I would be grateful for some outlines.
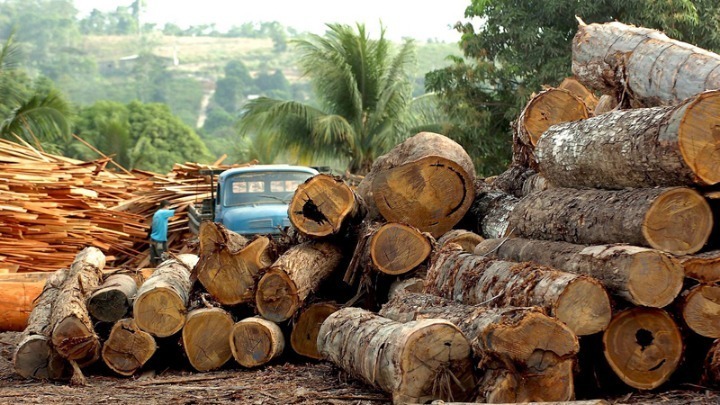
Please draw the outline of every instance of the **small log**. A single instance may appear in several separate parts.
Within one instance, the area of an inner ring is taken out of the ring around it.
[[[557,89],[567,90],[572,94],[582,100],[590,112],[594,111],[598,105],[599,101],[595,94],[586,87],[575,78],[569,77],[563,80],[557,87]]]
[[[320,327],[326,318],[341,308],[337,304],[330,302],[319,302],[311,305],[301,311],[299,317],[294,323],[290,338],[291,347],[297,354],[314,359],[319,360],[322,358],[317,348],[317,338]]]
[[[318,338],[318,348],[324,359],[331,361],[353,375],[362,377],[364,381],[391,394],[395,404],[414,402],[422,403],[434,399],[466,399],[471,395],[475,382],[473,377],[469,343],[457,327],[444,320],[427,320],[399,323],[358,308],[345,308],[330,315],[321,326]]]
[[[140,288],[133,306],[134,319],[140,329],[157,337],[168,337],[180,331],[186,321],[187,307],[191,287],[190,274],[198,261],[198,257],[191,254],[181,254],[175,259],[165,261],[154,271],[152,275]]]
[[[326,242],[307,242],[291,248],[273,263],[258,283],[255,300],[258,311],[264,318],[276,322],[281,322],[291,318],[303,304],[308,296],[316,290],[322,281],[334,271],[340,263],[343,257],[341,249],[336,245]]]
[[[74,360],[86,366],[99,358],[100,342],[94,330],[86,305],[87,300],[91,293],[99,286],[103,276],[102,271],[105,265],[105,255],[98,249],[94,247],[88,247],[78,253],[68,272],[67,277],[53,305],[51,320],[52,326],[52,344],[59,354],[69,360]]]
[[[27,327],[28,320],[36,300],[43,290],[49,273],[14,273],[0,276],[0,331],[22,331]]]
[[[570,273],[590,276],[600,281],[609,292],[636,305],[661,308],[672,303],[682,289],[684,278],[684,273],[678,261],[668,254],[656,250],[627,245],[606,245],[586,246],[567,243],[516,238],[508,239],[489,239],[479,244],[475,249],[474,254],[496,259],[518,262],[533,262]]]
[[[469,253],[473,252],[476,246],[485,239],[481,236],[471,231],[460,229],[455,229],[448,232],[436,241],[440,247],[450,243],[458,244],[465,251]]]
[[[707,252],[691,255],[681,256],[677,258],[683,267],[685,274],[685,276],[706,284],[712,284],[720,282],[720,250]]]
[[[696,333],[702,336],[715,339],[720,338],[720,287],[711,285],[698,285],[683,292],[680,304],[683,319],[689,328]]]
[[[154,338],[150,334],[139,329],[132,318],[126,318],[118,321],[114,324],[108,339],[104,342],[101,354],[104,362],[112,371],[122,376],[131,376],[145,364],[153,355],[157,349],[157,345]]]
[[[50,337],[51,333],[51,317],[53,305],[68,274],[67,269],[62,269],[55,272],[47,278],[43,289],[37,299],[28,319],[27,326],[20,338],[13,357],[13,365],[16,372],[24,378],[47,379],[58,379],[69,377],[70,370],[69,365],[53,348]]]
[[[668,313],[663,310],[654,308],[635,307],[621,312],[614,316],[603,336],[604,353],[607,360],[612,369],[623,382],[634,388],[644,390],[650,390],[658,387],[664,383],[676,369],[683,355],[683,340],[679,329]]]
[[[191,365],[196,370],[202,372],[218,369],[224,365],[231,357],[230,337],[234,322],[230,314],[220,308],[201,308],[190,311],[187,315],[187,319],[182,330],[182,341],[184,350]]]
[[[515,263],[490,259],[449,249],[445,249],[438,254],[427,275],[424,292],[436,295],[469,305],[482,305],[492,307],[512,306],[517,307],[537,306],[543,308],[550,315],[564,322],[579,336],[594,334],[605,329],[611,318],[611,308],[609,298],[606,291],[598,281],[590,277],[558,271],[551,268],[532,263]]]
[[[106,278],[98,290],[92,293],[88,300],[87,305],[89,313],[94,319],[105,322],[116,322],[126,316],[132,307],[132,303],[137,292],[137,284],[135,279],[129,275],[123,274],[113,274]]]
[[[345,228],[363,216],[365,212],[361,198],[340,178],[325,174],[319,174],[309,179],[298,187],[289,205],[288,214],[291,223],[298,231],[307,236],[319,238],[340,233]]]
[[[257,317],[247,318],[238,322],[233,326],[229,337],[229,341],[233,357],[241,366],[249,368],[257,367],[268,363],[282,354],[285,346],[284,336],[279,326],[273,322]]]
[[[388,223],[383,225],[373,233],[369,243],[369,253],[373,268],[385,274],[392,275],[400,275],[410,272],[426,260],[432,251],[432,240],[415,228],[407,225],[396,223]]]
[[[471,158],[460,145],[444,136],[428,132],[421,132],[398,145],[389,152],[376,160],[368,174],[359,185],[357,191],[368,206],[370,218],[376,218],[378,213],[389,222],[404,223],[430,233],[437,238],[449,230],[461,220],[470,207],[474,198],[473,187],[475,171]]]
[[[401,295],[413,293],[421,293],[424,288],[424,279],[416,277],[403,280],[397,280],[391,284],[389,289],[388,296],[389,300]]]

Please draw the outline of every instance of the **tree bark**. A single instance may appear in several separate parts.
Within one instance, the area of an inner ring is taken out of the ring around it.
[[[683,267],[686,277],[694,279],[702,283],[708,284],[712,284],[720,282],[720,250],[713,251],[678,257],[679,261]]]
[[[218,369],[224,365],[231,357],[230,337],[234,322],[230,314],[220,308],[199,308],[191,311],[187,314],[187,318],[182,330],[182,336],[183,348],[192,367],[196,370],[202,372]]]
[[[94,330],[86,305],[87,300],[94,289],[98,287],[103,277],[102,272],[105,265],[105,256],[98,248],[88,247],[78,253],[69,271],[66,279],[53,305],[51,320],[52,326],[52,344],[59,354],[69,360],[77,361],[87,365],[97,360],[99,356],[100,342]]]
[[[428,232],[437,238],[449,230],[461,220],[470,207],[474,198],[473,187],[475,172],[471,158],[459,144],[442,135],[426,132],[421,132],[398,145],[389,152],[376,160],[368,174],[359,185],[357,191],[367,204],[371,218],[377,217],[377,212],[389,222],[398,222],[414,226],[424,232]]]
[[[175,259],[168,260],[162,263],[151,276],[140,288],[133,306],[134,318],[139,328],[157,337],[168,337],[178,332],[185,325],[190,289],[191,291],[190,273],[197,263],[198,257],[191,254],[181,254]]]
[[[103,344],[102,353],[102,357],[105,364],[113,371],[122,376],[131,376],[145,364],[153,355],[157,349],[157,345],[154,338],[150,334],[139,329],[132,318],[126,318],[120,320],[115,323],[110,333],[108,340]]]
[[[421,293],[424,288],[424,279],[416,277],[403,280],[397,280],[391,284],[389,290],[388,295],[388,299],[391,300],[397,296],[413,293]]]
[[[23,331],[27,326],[28,320],[36,300],[42,292],[47,279],[48,273],[15,273],[1,276],[0,277],[0,331]]]
[[[559,187],[589,187],[611,189],[669,186],[715,185],[720,181],[720,174],[716,169],[720,164],[720,154],[716,153],[720,145],[720,91],[712,91],[697,95],[676,106],[613,111],[600,116],[581,121],[569,122],[553,126],[546,131],[535,149],[539,170],[548,181]]]
[[[474,254],[496,259],[518,262],[533,262],[570,273],[590,276],[600,281],[610,293],[636,305],[661,308],[672,303],[682,289],[684,278],[684,273],[679,263],[672,256],[656,250],[627,245],[607,245],[585,246],[559,242],[514,238],[485,240],[476,247]]]
[[[450,243],[458,244],[463,250],[469,253],[473,252],[476,246],[485,239],[481,236],[471,231],[460,229],[455,229],[448,232],[436,241],[440,247]]]
[[[604,353],[607,360],[612,369],[623,382],[632,387],[643,390],[650,390],[658,387],[664,383],[676,369],[683,355],[683,343],[681,333],[674,321],[663,309],[636,307],[614,315],[612,320],[603,336]]]
[[[510,216],[520,199],[497,190],[481,190],[478,193],[471,209],[471,213],[476,219],[477,231],[483,237],[488,239],[501,238],[506,236],[512,229],[508,229]]]
[[[27,326],[20,338],[13,357],[14,370],[23,378],[48,379],[54,380],[69,377],[69,364],[53,349],[50,337],[52,331],[51,316],[53,309],[53,305],[68,274],[68,270],[62,269],[52,274],[46,281],[43,290],[37,299],[28,319]]]
[[[267,364],[274,359],[282,355],[285,345],[284,335],[278,325],[265,319],[258,317],[247,318],[236,323],[232,328],[229,340],[233,356],[237,363],[244,367],[251,368]]]
[[[362,199],[340,178],[324,174],[319,174],[309,179],[303,184],[298,187],[289,205],[288,214],[291,223],[301,233],[309,237],[319,238],[337,234],[354,222],[360,219],[365,214]]]
[[[543,308],[550,315],[564,322],[579,336],[593,334],[605,329],[611,317],[610,301],[606,291],[598,281],[592,278],[563,272],[532,263],[516,263],[489,259],[479,256],[446,249],[438,254],[428,273],[425,286],[425,292],[469,305],[481,305],[496,307],[512,306],[516,307],[537,306]]]
[[[87,304],[89,313],[94,319],[105,322],[117,322],[128,314],[137,291],[137,283],[131,276],[124,274],[113,274],[106,278],[98,290],[92,293],[89,298]]]
[[[602,24],[587,24],[581,23],[573,40],[572,70],[579,81],[590,88],[604,93],[627,94],[631,98],[633,106],[672,105],[704,91],[720,88],[720,56],[689,44],[670,39],[659,31],[638,27],[630,26],[617,22]]]
[[[317,347],[317,339],[320,327],[326,318],[341,308],[337,304],[330,302],[321,302],[313,304],[302,310],[297,320],[293,326],[290,339],[291,347],[297,354],[314,359],[319,360],[322,358]]]
[[[343,256],[340,247],[327,242],[307,242],[290,249],[273,263],[258,283],[255,300],[258,311],[265,318],[274,322],[281,322],[291,318],[303,304],[308,296],[314,292],[323,280],[333,272],[341,262]]]
[[[720,338],[720,287],[712,285],[697,285],[683,292],[680,302],[680,306],[683,319],[689,328],[696,333],[702,336],[715,339]]]
[[[366,382],[391,394],[395,404],[414,402],[422,403],[434,399],[455,399],[464,400],[470,396],[475,384],[470,357],[470,345],[458,328],[444,320],[427,320],[399,323],[358,308],[345,308],[330,315],[322,324],[318,337],[318,348],[324,359],[330,360],[351,374],[362,377]]]

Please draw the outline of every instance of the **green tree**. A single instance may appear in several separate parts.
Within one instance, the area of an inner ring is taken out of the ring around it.
[[[130,153],[132,142],[130,131],[129,111],[127,107],[121,103],[110,101],[101,101],[82,109],[79,114],[74,126],[76,135],[80,137],[108,156],[112,156],[116,163],[128,169],[134,168],[134,163],[130,158]],[[86,160],[98,158],[94,152],[85,147],[77,148],[76,157]]]

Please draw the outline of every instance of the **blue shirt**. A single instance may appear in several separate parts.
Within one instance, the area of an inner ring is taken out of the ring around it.
[[[160,209],[153,215],[151,239],[158,242],[167,242],[168,219],[174,215],[175,210],[164,209]]]

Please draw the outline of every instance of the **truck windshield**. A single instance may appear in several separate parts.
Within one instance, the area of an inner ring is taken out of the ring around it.
[[[310,173],[286,171],[270,171],[268,172],[262,172],[242,173],[232,177],[226,182],[223,203],[226,206],[252,205],[269,204],[287,204],[292,198],[295,191],[299,185],[314,175]]]

